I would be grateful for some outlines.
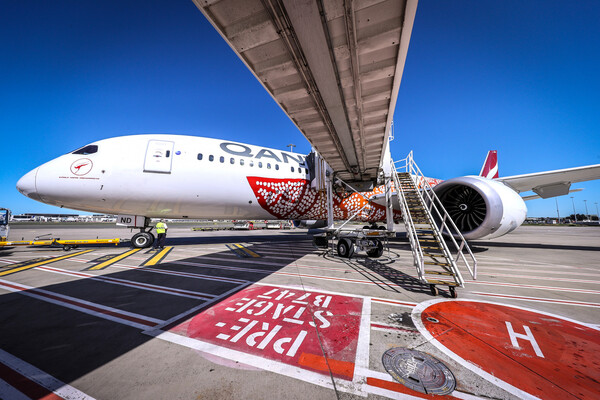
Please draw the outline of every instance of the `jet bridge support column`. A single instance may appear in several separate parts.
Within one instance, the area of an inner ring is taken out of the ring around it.
[[[392,184],[392,176],[395,172],[394,165],[391,156],[390,144],[388,140],[385,150],[382,162],[382,173],[384,178],[385,188],[386,214],[386,227],[388,232],[394,232],[394,226],[393,215],[394,211],[393,207]]]
[[[387,231],[392,232],[394,229],[393,211],[394,212],[393,206],[392,185],[392,181],[391,176],[385,176],[385,196],[386,202],[386,225]]]
[[[327,170],[326,175],[327,201],[327,225],[329,229],[333,229],[334,225],[333,204],[333,177],[331,173]]]

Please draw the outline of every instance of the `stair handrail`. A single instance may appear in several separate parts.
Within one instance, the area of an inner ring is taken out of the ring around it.
[[[343,227],[353,220],[366,208],[371,205],[372,199],[365,196],[364,193],[360,192],[350,185],[341,179],[337,177],[337,182],[342,184],[349,188],[355,193],[362,197],[366,202],[363,206],[351,215],[342,225],[335,229],[334,234],[339,234]]]
[[[477,261],[466,240],[452,219],[443,206],[443,204],[414,160],[412,150],[405,158],[397,161],[392,164],[403,163],[398,169],[403,168],[412,176],[416,176],[417,192],[423,200],[421,192],[425,193],[429,201],[429,210],[434,210],[439,218],[440,226],[440,232],[448,232],[452,242],[457,252],[455,263],[461,258],[474,280],[476,280],[477,272]],[[473,263],[473,267],[471,267],[463,251],[467,251]],[[460,245],[456,242],[455,235],[460,239]],[[440,213],[440,207],[444,211]],[[445,222],[449,221],[450,226]],[[439,204],[439,209],[436,204]]]
[[[402,186],[399,181],[396,168],[393,162],[392,163],[391,170],[394,183],[397,192],[399,196],[399,202],[401,209],[401,214],[407,231],[407,235],[411,244],[411,248],[415,262],[415,266],[419,277],[422,281],[425,279],[424,264],[424,259],[421,246],[417,234],[416,230],[406,199]]]

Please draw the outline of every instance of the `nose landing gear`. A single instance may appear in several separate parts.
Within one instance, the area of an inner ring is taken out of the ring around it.
[[[155,238],[153,234],[144,230],[146,228],[142,228],[140,232],[134,235],[131,239],[132,246],[135,248],[147,248],[151,246],[154,242]]]

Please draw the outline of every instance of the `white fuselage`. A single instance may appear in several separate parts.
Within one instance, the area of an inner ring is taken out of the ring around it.
[[[17,186],[22,193],[36,200],[62,207],[111,214],[127,214],[151,217],[224,219],[327,219],[323,195],[310,187],[304,155],[215,139],[176,135],[133,135],[100,140],[71,153],[59,157],[31,171],[20,180]],[[363,200],[336,198],[336,218],[342,218],[359,207]],[[360,220],[384,220],[383,207],[375,205],[366,209]]]

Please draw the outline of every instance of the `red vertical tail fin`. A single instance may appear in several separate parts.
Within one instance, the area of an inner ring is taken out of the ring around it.
[[[498,169],[497,150],[490,150],[488,153],[480,174],[480,176],[486,178],[490,179],[494,179],[499,177]]]

